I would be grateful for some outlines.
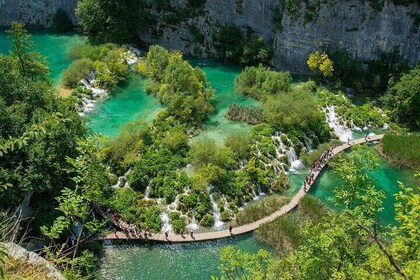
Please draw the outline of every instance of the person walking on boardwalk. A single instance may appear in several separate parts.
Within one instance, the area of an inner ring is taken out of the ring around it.
[[[231,224],[229,226],[229,232],[232,236],[232,232],[233,228]]]
[[[165,232],[165,238],[168,239],[169,233],[169,232],[167,229]]]
[[[190,233],[191,238],[195,239],[194,238],[194,233],[192,229],[191,228]]]

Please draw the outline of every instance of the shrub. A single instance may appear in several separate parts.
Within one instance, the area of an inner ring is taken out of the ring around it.
[[[272,191],[279,194],[283,193],[288,189],[289,185],[289,179],[287,175],[283,172],[271,183],[271,187],[270,187]]]
[[[201,220],[199,223],[199,225],[204,227],[209,228],[213,226],[215,222],[215,221],[214,217],[210,214],[206,214]]]
[[[289,202],[289,198],[283,196],[275,195],[272,195],[265,197],[255,203],[246,206],[243,211],[238,212],[236,219],[236,224],[241,225],[248,224],[263,218],[273,213]]]
[[[65,87],[75,88],[74,87],[78,84],[78,82],[84,78],[88,77],[91,71],[95,69],[92,61],[88,59],[81,59],[74,61],[63,73],[62,78],[62,82]]]
[[[283,72],[273,71],[261,65],[257,67],[247,67],[243,70],[241,74],[236,77],[235,82],[235,88],[239,93],[250,96],[258,100],[262,99],[263,101],[269,96],[275,95],[284,92],[290,92],[290,85],[292,78],[289,72]]]
[[[222,212],[221,215],[221,219],[223,222],[227,222],[231,220],[231,217],[229,211],[226,210]]]

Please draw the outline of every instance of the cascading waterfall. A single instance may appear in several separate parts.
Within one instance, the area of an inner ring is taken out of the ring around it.
[[[151,187],[152,186],[148,185],[145,190],[144,198],[145,200],[149,200],[150,199],[149,196]]]
[[[188,228],[191,230],[196,230],[200,227],[199,226],[196,221],[195,216],[195,212],[196,211],[192,210],[192,215],[191,222],[187,225],[187,229]]]
[[[123,176],[119,176],[117,180],[117,183],[114,185],[110,187],[113,188],[119,188],[121,184],[121,181],[125,180],[125,183],[123,187],[124,188],[128,188],[129,186],[128,180],[127,177],[130,173],[132,170],[132,168],[130,168]]]
[[[160,216],[162,223],[162,230],[163,232],[167,232],[167,230],[170,234],[173,230],[171,223],[170,225],[170,220],[169,216],[167,212],[162,212]]]
[[[346,126],[344,124],[340,124],[339,120],[335,111],[335,109],[334,105],[332,105],[326,107],[322,109],[323,111],[326,115],[326,121],[329,125],[332,129],[333,128],[334,132],[339,138],[341,142],[346,142],[350,139],[351,140],[353,139],[353,135],[351,130]]]
[[[214,228],[217,229],[222,229],[224,224],[225,223],[221,221],[221,215],[220,210],[217,204],[214,199],[213,194],[210,194],[210,200],[212,205],[213,215],[215,221]]]
[[[313,151],[313,143],[312,139],[310,139],[304,132],[304,140],[305,146],[308,151],[309,152]]]
[[[83,95],[81,105],[79,109],[79,116],[85,116],[85,114],[93,110],[96,102],[96,100],[104,98],[108,96],[108,91],[102,88],[97,85],[98,83],[95,78],[95,74],[92,70],[87,78],[85,78],[79,81],[79,85],[83,88],[88,90],[92,92],[92,97],[87,95]],[[120,63],[127,63],[128,65],[132,65],[138,62],[141,52],[137,49],[129,45],[127,53],[125,51],[124,57]]]

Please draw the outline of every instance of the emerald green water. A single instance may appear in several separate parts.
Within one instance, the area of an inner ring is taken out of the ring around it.
[[[250,234],[235,238],[194,244],[165,245],[161,244],[147,245],[118,245],[105,248],[101,271],[103,278],[112,279],[209,279],[210,275],[217,275],[220,251],[223,246],[232,245],[236,248],[250,252],[254,252],[265,247],[257,242]],[[122,125],[135,119],[151,120],[163,107],[154,97],[143,92],[145,80],[134,74],[127,84],[112,93],[110,98],[98,104],[95,112],[89,115],[89,126],[93,132],[98,132],[113,137],[117,135]],[[251,126],[244,123],[227,120],[224,115],[229,105],[233,102],[243,105],[252,106],[259,105],[257,101],[242,96],[234,91],[234,78],[240,73],[241,68],[204,60],[200,61],[191,59],[192,64],[198,65],[206,74],[211,85],[216,91],[213,102],[216,110],[205,123],[204,130],[196,139],[207,137],[221,143],[227,135],[235,131],[242,131],[249,132]],[[69,34],[59,35],[43,31],[31,32],[37,50],[47,58],[51,72],[50,76],[55,84],[59,83],[61,73],[71,62],[67,54],[71,46],[83,42],[84,38],[75,34]],[[377,170],[369,174],[377,182],[377,186],[384,190],[386,194],[386,199],[384,203],[384,211],[379,215],[384,224],[391,224],[395,215],[394,206],[395,199],[393,196],[399,189],[397,181],[401,181],[407,185],[412,185],[415,181],[410,170],[396,169],[383,160]],[[333,188],[341,184],[337,175],[333,173],[331,169],[325,169],[310,192],[335,209],[331,199],[334,195]],[[299,188],[309,169],[301,169],[295,174],[290,175],[291,188],[287,192],[287,196],[293,196]],[[2,30],[0,30],[0,53],[7,53],[10,48],[10,40]],[[364,136],[363,132],[360,137]]]
[[[388,162],[381,158],[379,165],[376,170],[367,173],[373,180],[377,188],[383,190],[385,194],[385,198],[382,206],[384,210],[378,214],[382,225],[395,225],[395,206],[394,208],[395,199],[394,195],[399,192],[400,188],[397,182],[399,181],[403,183],[407,186],[413,186],[417,183],[413,170],[395,168],[388,163]],[[334,209],[340,209],[333,203],[332,199],[334,196],[334,188],[342,186],[343,184],[337,174],[333,172],[331,168],[326,168],[320,175],[314,185],[310,192],[330,207]]]
[[[68,53],[72,46],[82,43],[85,39],[84,37],[71,33],[61,34],[57,34],[47,31],[31,31],[32,40],[35,45],[35,49],[43,55],[47,59],[50,70],[50,76],[55,84],[59,84],[62,71],[67,68],[70,63],[72,62],[68,55]],[[5,54],[9,52],[11,45],[11,40],[5,32],[5,29],[0,29],[0,54],[4,53]]]
[[[116,136],[124,124],[138,118],[148,121],[152,120],[156,113],[164,107],[151,95],[147,95],[144,90],[146,80],[134,75],[128,85],[115,92],[112,93],[112,98],[98,104],[94,112],[88,115],[90,121],[87,125],[94,131],[112,137]],[[241,68],[229,65],[224,65],[213,61],[205,60],[206,65],[196,59],[190,59],[191,63],[198,66],[205,72],[212,88],[216,91],[212,102],[215,106],[215,110],[204,124],[204,130],[196,139],[207,137],[213,139],[218,143],[222,143],[226,136],[235,131],[242,131],[249,132],[251,126],[243,122],[232,121],[225,118],[224,116],[230,104],[234,102],[242,105],[251,106],[260,104],[252,98],[246,98],[234,91],[234,78],[241,72]]]
[[[198,135],[195,139],[208,138],[212,139],[221,144],[230,133],[239,132],[249,133],[252,126],[244,122],[227,120],[224,116],[230,104],[235,103],[245,106],[258,106],[259,102],[251,98],[247,98],[241,95],[234,90],[234,78],[241,72],[242,68],[229,65],[218,64],[217,62],[205,62],[209,64],[203,65],[198,62],[198,65],[205,73],[212,88],[216,91],[214,96],[213,103],[215,107],[215,111],[209,117],[204,126],[204,131]],[[192,60],[192,64],[197,64],[196,61]]]
[[[167,244],[121,245],[108,247],[104,249],[104,255],[100,272],[103,279],[146,280],[169,280],[192,279],[196,280],[203,279],[210,279],[211,274],[219,276],[218,267],[220,264],[219,257],[222,247],[231,245],[235,248],[251,253],[257,252],[260,249],[270,249],[257,242],[250,234],[232,238],[215,241],[184,244]]]
[[[152,120],[163,107],[154,97],[153,95],[148,95],[144,90],[145,80],[138,75],[133,74],[126,85],[112,92],[110,98],[98,104],[93,113],[86,115],[89,120],[87,125],[93,132],[102,134],[111,137],[115,137],[119,132],[121,128],[124,124],[137,119],[141,119],[147,122]]]

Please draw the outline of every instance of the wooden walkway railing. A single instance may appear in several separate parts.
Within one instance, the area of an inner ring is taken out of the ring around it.
[[[290,202],[277,211],[266,217],[254,222],[240,226],[234,227],[231,234],[228,229],[220,231],[215,231],[199,233],[194,233],[193,237],[188,234],[180,235],[170,234],[167,238],[164,233],[152,234],[145,239],[143,234],[139,235],[142,237],[135,237],[127,235],[123,232],[116,232],[105,235],[101,235],[96,238],[98,240],[142,240],[174,243],[181,242],[192,242],[212,240],[226,238],[234,235],[238,235],[251,232],[257,229],[260,225],[271,222],[277,218],[282,216],[295,208],[310,189],[325,165],[321,169],[314,171],[313,181],[311,185],[306,184],[306,190],[303,183],[297,194],[292,199]],[[346,143],[333,149],[333,156],[355,145],[364,144],[362,143],[369,142],[378,141],[382,139],[384,135],[374,135],[369,137],[369,139],[361,138],[350,142],[350,145]]]

